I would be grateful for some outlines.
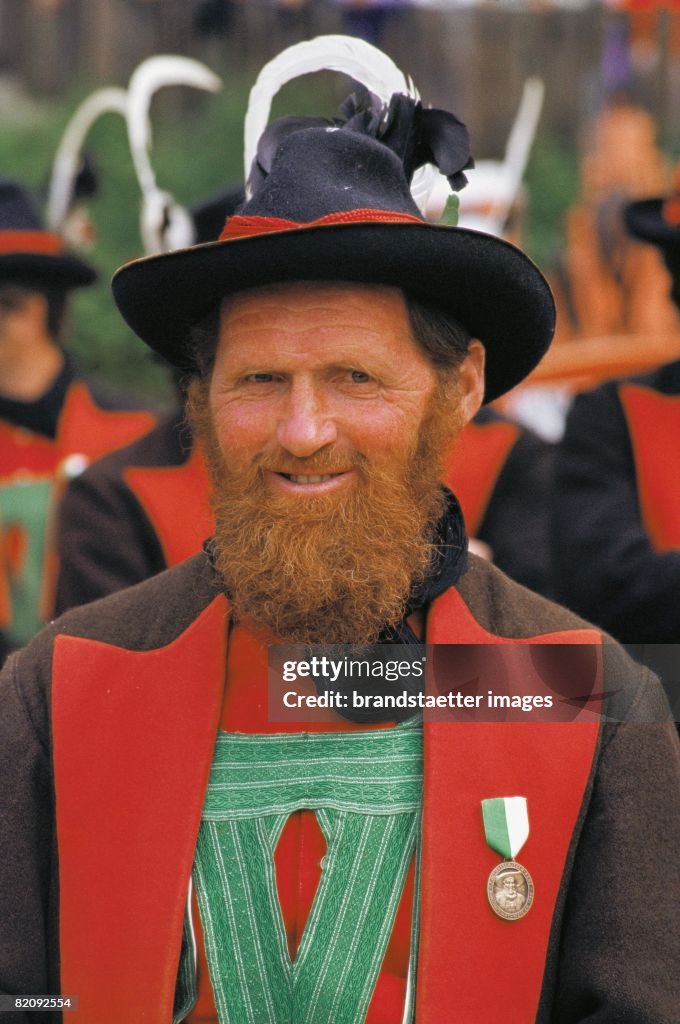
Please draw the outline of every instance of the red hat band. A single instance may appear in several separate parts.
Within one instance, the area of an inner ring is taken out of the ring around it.
[[[0,230],[0,253],[16,254],[20,253],[46,255],[61,255],[64,251],[64,247],[60,238],[51,232],[36,230]]]
[[[276,217],[235,215],[228,218],[219,241],[225,241],[263,234],[294,229],[302,229],[346,223],[410,223],[423,224],[422,219],[414,215],[398,212],[364,208],[328,214],[311,222],[298,222]]]

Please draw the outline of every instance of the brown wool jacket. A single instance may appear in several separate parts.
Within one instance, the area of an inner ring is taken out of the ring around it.
[[[552,915],[535,1019],[543,1024],[676,1024],[680,1019],[680,749],[658,682],[628,658],[622,648],[604,637],[604,688],[613,694],[608,713],[620,723],[600,726],[595,756],[582,796]],[[60,878],[55,826],[51,701],[53,651],[56,637],[77,637],[97,641],[96,651],[156,652],[180,639],[216,600],[220,583],[203,553],[151,580],[63,616],[8,662],[0,679],[0,994],[52,994],[60,992],[59,918]],[[586,625],[572,614],[513,583],[492,566],[473,557],[454,595],[475,643],[483,636],[520,639],[586,629]],[[3,1013],[3,1024],[59,1020],[58,1014]],[[517,961],[512,970],[520,985],[526,965]],[[465,1024],[492,1024],[483,1014],[478,1021],[466,1018]],[[515,1022],[510,992],[506,1020]],[[531,768],[539,777],[543,768],[539,762]],[[121,764],[121,786],[125,784],[126,768]],[[488,963],[491,978],[499,965]],[[456,791],[455,778],[444,786]],[[63,681],[67,703],[69,680]]]

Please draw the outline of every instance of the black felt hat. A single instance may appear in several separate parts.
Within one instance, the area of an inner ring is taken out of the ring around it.
[[[15,181],[0,178],[0,279],[27,278],[67,289],[92,284],[97,278],[96,271],[79,258],[67,252],[60,237],[53,232],[45,230],[25,188]]]
[[[365,133],[316,126],[300,127],[278,140],[263,181],[239,213],[229,218],[219,241],[133,261],[120,269],[112,280],[115,299],[126,321],[145,342],[176,365],[193,369],[188,343],[189,330],[226,296],[249,288],[290,281],[341,281],[397,286],[448,311],[487,347],[487,402],[510,389],[534,368],[551,342],[555,320],[554,302],[546,281],[534,264],[517,248],[493,236],[452,226],[434,225],[423,218],[411,196],[403,159],[383,142]]]

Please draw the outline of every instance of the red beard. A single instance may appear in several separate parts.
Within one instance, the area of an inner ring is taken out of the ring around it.
[[[401,465],[390,470],[374,467],[364,455],[355,454],[356,484],[347,492],[303,498],[270,493],[263,480],[264,465],[254,464],[244,471],[234,471],[225,462],[212,427],[206,385],[196,381],[191,387],[189,407],[192,426],[205,445],[213,482],[216,564],[227,589],[236,618],[250,621],[285,643],[366,644],[375,642],[383,627],[401,622],[410,591],[424,580],[437,553],[433,540],[446,503],[440,482],[442,459],[461,426],[450,391],[442,387],[435,396],[422,424],[418,444]],[[285,454],[275,461],[278,472],[326,474],[348,466],[348,455],[324,450],[301,460]]]

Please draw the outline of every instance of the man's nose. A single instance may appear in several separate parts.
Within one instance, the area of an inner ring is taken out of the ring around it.
[[[299,458],[307,457],[337,440],[337,429],[336,424],[320,392],[319,388],[310,383],[293,383],[278,425],[277,436],[278,443],[291,454]]]

